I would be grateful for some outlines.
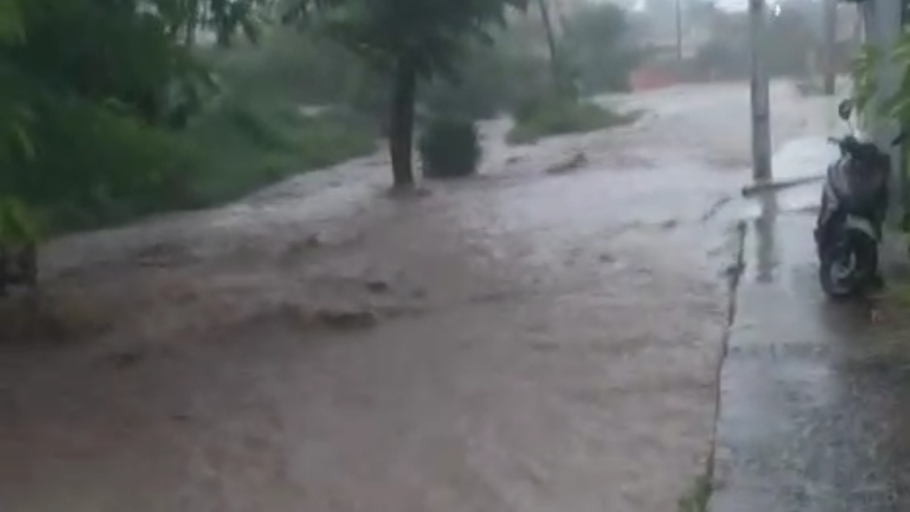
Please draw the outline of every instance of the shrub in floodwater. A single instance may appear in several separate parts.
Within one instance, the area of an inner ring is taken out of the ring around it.
[[[433,178],[448,178],[468,176],[476,173],[482,154],[482,149],[477,128],[473,121],[452,117],[437,117],[429,120],[421,135],[418,146],[423,166],[423,172],[425,176]]]

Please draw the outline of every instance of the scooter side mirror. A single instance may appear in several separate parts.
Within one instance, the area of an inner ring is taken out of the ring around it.
[[[849,99],[845,99],[839,103],[838,108],[838,114],[841,119],[845,121],[849,120],[853,112],[854,106],[853,100]]]

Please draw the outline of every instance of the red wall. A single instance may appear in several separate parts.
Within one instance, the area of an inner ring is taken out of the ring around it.
[[[668,87],[679,83],[679,79],[671,71],[651,66],[642,66],[631,73],[629,81],[632,90],[636,91]]]

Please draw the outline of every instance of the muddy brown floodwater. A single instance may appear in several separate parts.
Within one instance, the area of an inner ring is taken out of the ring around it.
[[[482,176],[466,181],[428,184],[428,192],[396,197],[384,192],[388,165],[380,156],[293,179],[224,209],[163,217],[140,225],[57,240],[46,251],[47,280],[39,330],[20,316],[22,330],[0,348],[0,510],[22,512],[235,512],[310,512],[669,511],[705,466],[714,424],[718,364],[729,311],[724,269],[736,260],[738,237],[723,209],[748,174],[747,88],[736,84],[681,88],[621,100],[650,110],[638,124],[611,132],[559,138],[526,148],[505,148],[502,123],[488,125],[488,160]],[[776,120],[779,139],[809,131],[817,108],[781,83],[774,88],[775,105],[788,105]],[[564,172],[546,172],[581,151],[584,165]]]

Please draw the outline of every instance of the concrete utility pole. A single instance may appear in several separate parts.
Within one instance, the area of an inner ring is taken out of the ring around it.
[[[837,36],[837,0],[823,0],[823,6],[824,39],[823,54],[823,64],[824,82],[823,86],[824,94],[829,96],[835,94],[836,60]]]
[[[753,175],[756,185],[770,182],[772,178],[769,97],[769,81],[765,64],[765,47],[767,12],[764,0],[749,0],[749,7],[751,42],[751,106],[752,128]]]
[[[682,0],[675,0],[675,16],[676,38],[676,42],[677,60],[681,62],[683,59],[683,46],[682,23],[682,9],[681,4]]]

